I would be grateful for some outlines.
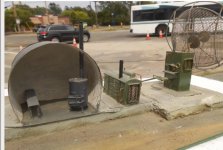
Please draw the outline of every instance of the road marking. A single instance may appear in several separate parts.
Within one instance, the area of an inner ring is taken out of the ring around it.
[[[223,136],[222,136],[220,137],[219,137],[215,139],[202,143],[193,147],[186,149],[189,150],[222,150]]]
[[[203,77],[192,75],[191,82],[191,84],[199,87],[214,91],[218,92],[222,94],[223,94],[223,82],[212,79],[210,79]]]
[[[8,96],[8,89],[4,89],[4,96]]]

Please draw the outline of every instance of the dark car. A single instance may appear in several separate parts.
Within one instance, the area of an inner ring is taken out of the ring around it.
[[[75,38],[78,43],[79,41],[79,30],[71,26],[67,25],[49,25],[44,28],[40,28],[37,32],[37,35],[38,41],[47,41],[64,42],[68,42],[73,41],[73,38]],[[84,30],[83,36],[83,40],[84,42],[88,42],[90,38],[90,33],[86,30]]]
[[[33,29],[33,32],[38,32],[39,29],[47,27],[44,25],[37,25],[39,26],[35,26]]]
[[[43,25],[41,27],[40,25],[36,32],[37,34],[43,31],[45,31],[43,30],[47,27]]]

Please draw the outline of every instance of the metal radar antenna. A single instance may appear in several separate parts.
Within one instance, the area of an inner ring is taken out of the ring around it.
[[[223,6],[221,3],[210,1],[195,1],[197,2],[192,2],[185,5],[175,10],[171,17],[169,21],[168,26],[172,26],[172,31],[170,40],[166,37],[169,46],[173,52],[190,52],[194,53],[193,61],[193,65],[195,68],[204,70],[206,69],[215,68],[223,64],[223,21],[222,14]],[[215,11],[207,7],[203,7],[206,6],[214,6]]]

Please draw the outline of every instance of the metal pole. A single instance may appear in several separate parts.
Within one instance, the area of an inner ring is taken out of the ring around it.
[[[95,1],[95,15],[96,27],[98,25],[98,21],[97,12],[97,6],[96,2],[98,1]]]
[[[80,57],[79,61],[80,67],[80,78],[83,78],[84,76],[84,53],[83,38],[83,22],[80,22],[79,25],[79,47],[81,50],[79,54],[79,59]]]
[[[16,7],[13,1],[12,0],[13,10],[13,14],[15,18],[17,18]]]
[[[119,65],[119,78],[122,78],[123,76],[123,60],[120,60]]]
[[[12,2],[13,10],[13,14],[15,19],[18,31],[19,33],[20,31],[20,26],[17,22],[17,18],[18,20],[17,16],[16,7],[13,1]]]
[[[80,22],[79,27],[79,41],[80,49],[83,50],[84,50],[83,43],[83,22]]]
[[[50,24],[49,19],[49,15],[47,6],[47,2],[45,0],[45,11],[47,18],[48,24]]]

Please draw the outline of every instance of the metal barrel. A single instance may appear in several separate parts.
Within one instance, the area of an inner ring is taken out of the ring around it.
[[[70,95],[68,97],[68,102],[71,107],[83,107],[87,106],[88,100],[87,81],[89,80],[86,78],[72,78],[70,79],[69,80],[69,93]]]
[[[82,94],[86,95],[87,93],[87,78],[72,78],[70,79],[69,80],[69,93],[72,95],[84,95]]]

